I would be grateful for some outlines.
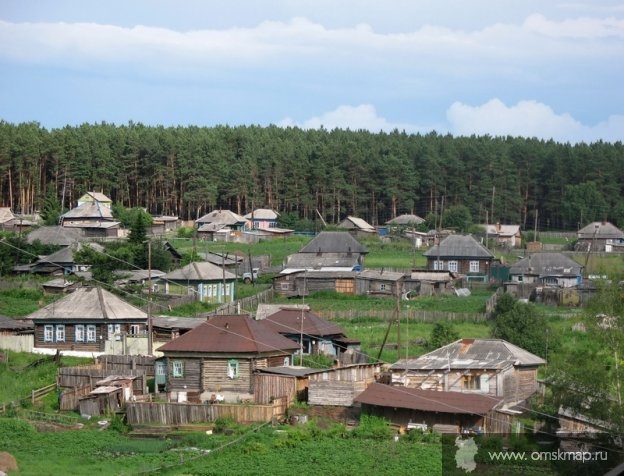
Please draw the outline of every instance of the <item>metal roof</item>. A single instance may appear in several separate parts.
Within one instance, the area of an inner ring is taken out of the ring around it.
[[[113,220],[113,217],[111,209],[96,201],[97,202],[85,202],[75,208],[70,210],[61,216],[64,219],[87,218],[94,218],[106,220]]]
[[[257,321],[243,315],[231,315],[227,316],[216,316],[203,323],[179,337],[161,346],[158,350],[162,352],[224,353],[252,353],[256,354],[265,353],[289,354],[300,348],[298,344],[276,332],[262,321]]]
[[[495,257],[487,248],[470,235],[450,235],[442,240],[439,245],[435,245],[424,253],[424,256],[432,257],[451,258],[449,257],[462,258],[491,259]]]
[[[386,407],[399,408],[430,412],[461,414],[484,415],[501,403],[500,399],[473,393],[452,392],[428,390],[400,387],[377,383],[373,383],[363,392],[355,398],[354,402],[371,405]]]
[[[521,275],[526,274],[556,276],[569,276],[573,277],[581,275],[582,267],[578,262],[560,253],[552,252],[545,252],[543,253],[534,253],[518,261],[510,267],[509,272],[512,275]]]
[[[391,370],[432,370],[471,369],[502,369],[512,366],[537,366],[546,364],[545,360],[515,345],[501,339],[479,339],[461,339],[419,357],[411,359],[401,359],[391,366]]]
[[[397,216],[397,217],[386,222],[386,224],[391,225],[418,225],[426,221],[422,218],[413,214],[405,214]]]
[[[334,232],[324,231],[315,236],[310,242],[299,251],[299,253],[348,253],[361,254],[368,253],[368,250],[362,245],[348,232]]]
[[[309,310],[301,309],[281,309],[276,312],[267,316],[263,320],[274,330],[282,334],[297,334],[302,333],[308,336],[314,336],[319,337],[339,335],[344,336],[344,332],[342,328],[321,318]]]

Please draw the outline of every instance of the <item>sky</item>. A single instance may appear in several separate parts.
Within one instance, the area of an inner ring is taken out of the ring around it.
[[[185,126],[246,125],[384,131],[400,130],[408,133],[534,137],[568,143],[624,141],[624,1],[606,0],[271,0],[0,0],[0,119],[9,123],[36,122],[49,129],[97,123]]]

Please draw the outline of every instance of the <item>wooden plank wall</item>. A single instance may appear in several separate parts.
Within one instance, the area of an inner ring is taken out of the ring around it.
[[[168,403],[150,403],[128,402],[126,406],[127,421],[131,425],[135,425],[155,423],[165,425],[176,425],[206,422],[211,422],[223,417],[229,417],[240,423],[263,422],[269,421],[274,417],[283,416],[287,407],[286,399],[278,399],[269,405],[244,405],[210,404]]]
[[[293,376],[289,376],[266,374],[256,374],[254,377],[254,399],[257,404],[270,404],[277,396],[284,396],[289,404],[295,401],[297,394],[297,379]]]
[[[78,409],[78,402],[80,398],[87,395],[91,392],[92,388],[89,384],[84,386],[69,388],[64,389],[61,394],[59,403],[61,411],[72,411]]]

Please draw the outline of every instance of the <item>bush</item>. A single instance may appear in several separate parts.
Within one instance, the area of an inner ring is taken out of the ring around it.
[[[359,424],[351,433],[353,437],[365,439],[374,439],[378,440],[391,438],[394,433],[387,420],[383,418],[374,416],[362,415]]]

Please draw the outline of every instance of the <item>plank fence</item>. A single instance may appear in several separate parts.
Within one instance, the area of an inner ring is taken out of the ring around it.
[[[133,425],[153,424],[166,425],[181,425],[208,422],[213,422],[220,418],[231,418],[240,423],[265,422],[269,421],[276,417],[285,416],[287,407],[287,397],[276,398],[271,404],[264,405],[248,404],[222,404],[158,403],[150,403],[130,402],[126,403],[126,416],[128,424]]]
[[[485,313],[472,313],[450,312],[407,309],[409,310],[401,310],[401,319],[407,319],[411,321],[431,322],[444,321],[475,322],[483,322],[489,319],[489,314]],[[314,312],[320,317],[327,320],[338,319],[350,320],[360,318],[380,319],[387,321],[395,319],[395,311],[390,310],[319,310]]]
[[[263,304],[270,303],[275,296],[275,292],[272,287],[257,294],[222,305],[212,313],[207,314],[207,316],[214,315],[234,315],[247,310],[256,309],[259,304]]]
[[[39,400],[50,393],[55,392],[58,384],[54,383],[38,389],[32,390],[30,396],[22,399],[9,402],[0,403],[0,415],[5,414],[9,409],[13,408],[17,408],[21,406],[21,402],[29,400],[34,405],[38,399]]]

